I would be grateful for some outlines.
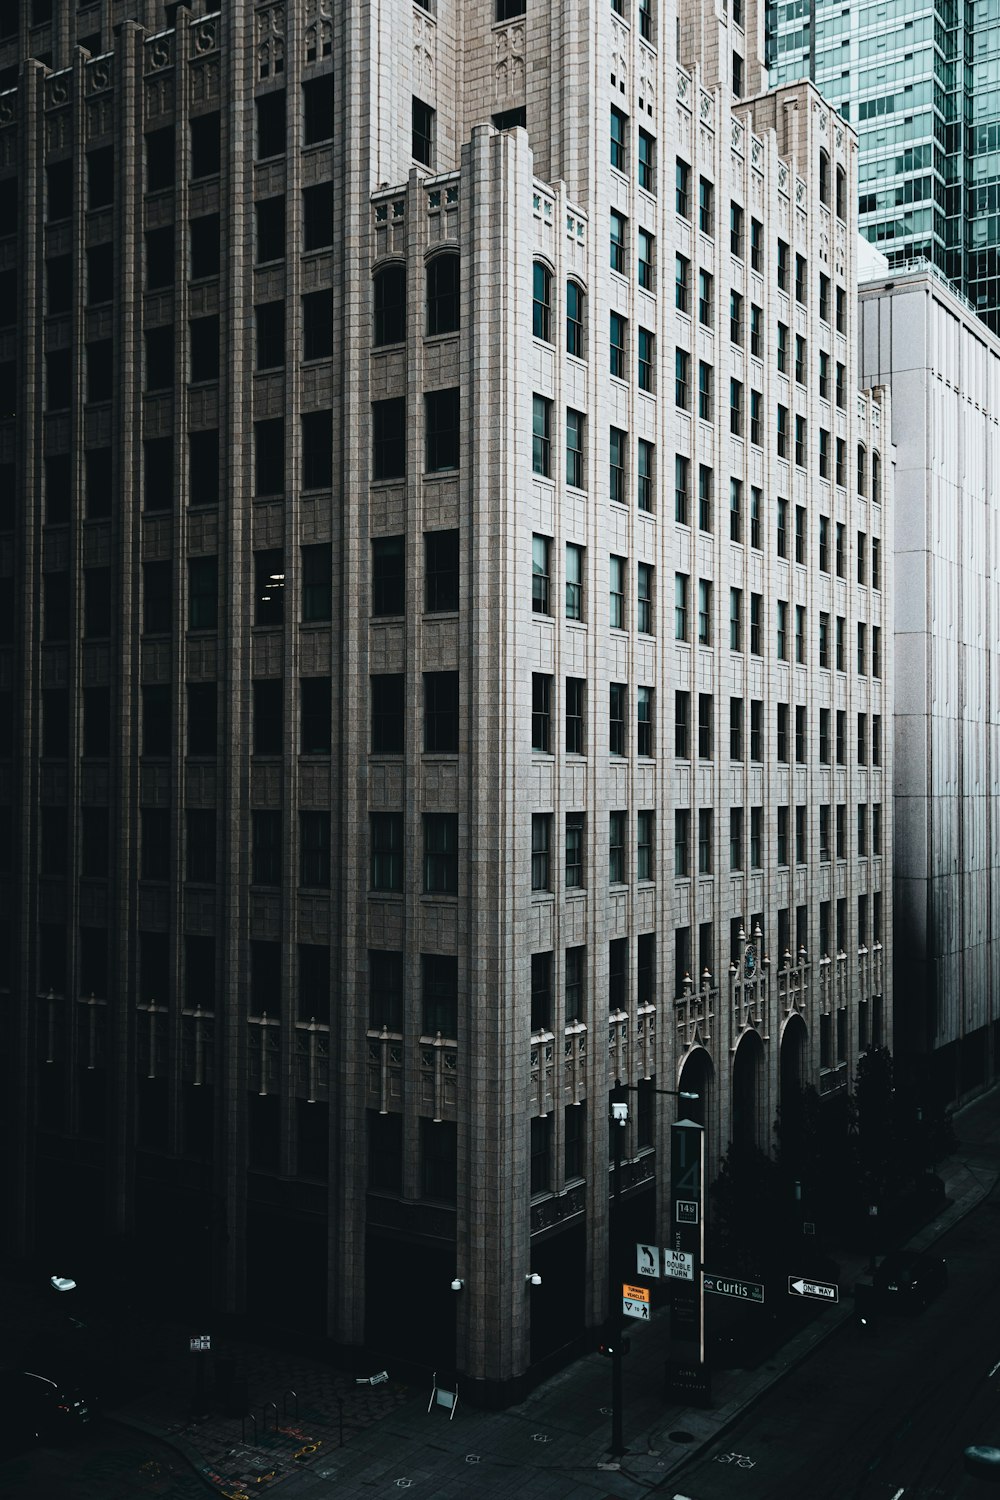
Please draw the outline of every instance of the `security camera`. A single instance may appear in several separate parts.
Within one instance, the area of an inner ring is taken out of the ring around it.
[[[526,1277],[526,1281],[533,1287],[539,1287],[542,1283],[542,1278],[539,1273],[531,1272]]]
[[[463,1279],[456,1276],[451,1280],[451,1290],[456,1293],[463,1291],[465,1283]]]
[[[613,1122],[623,1126],[627,1124],[628,1118],[628,1106],[626,1102],[612,1102],[612,1118]]]

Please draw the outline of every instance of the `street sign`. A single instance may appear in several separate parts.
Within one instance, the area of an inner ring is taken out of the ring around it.
[[[665,1248],[663,1252],[663,1275],[669,1278],[687,1281],[694,1281],[694,1258],[692,1254],[682,1251]]]
[[[660,1267],[660,1250],[658,1246],[636,1243],[636,1250],[637,1263],[636,1268],[637,1273],[645,1276],[659,1278],[661,1274]]]
[[[643,1320],[650,1320],[650,1292],[648,1288],[636,1286],[626,1283],[622,1286],[622,1310],[624,1315]]]
[[[839,1290],[837,1285],[833,1284],[815,1282],[802,1278],[795,1278],[789,1275],[788,1282],[788,1294],[803,1297],[814,1298],[835,1304],[839,1302]]]
[[[759,1304],[764,1303],[764,1285],[758,1283],[706,1274],[704,1278],[704,1291],[724,1295]]]
[[[699,1205],[697,1201],[677,1199],[676,1204],[676,1222],[684,1224],[698,1225],[699,1220]]]

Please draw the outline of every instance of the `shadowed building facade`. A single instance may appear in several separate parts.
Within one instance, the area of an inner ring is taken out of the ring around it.
[[[783,1086],[843,1091],[869,1042],[890,1042],[891,736],[890,550],[882,545],[893,486],[886,397],[856,388],[856,139],[808,84],[762,95],[757,12],[590,7],[311,3],[201,11],[168,6],[4,7],[0,138],[2,417],[5,714],[6,1132],[9,1247],[86,1257],[115,1235],[132,1262],[168,1270],[177,1295],[378,1357],[461,1368],[466,1394],[501,1402],[584,1341],[606,1313],[610,1087],[633,1088],[622,1147],[620,1241],[668,1241],[669,1088],[697,1091],[713,1164],[735,1136],[767,1146]]]

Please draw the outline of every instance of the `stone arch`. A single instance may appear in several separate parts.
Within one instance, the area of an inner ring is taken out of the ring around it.
[[[766,1078],[764,1047],[759,1035],[754,1030],[747,1030],[740,1041],[733,1059],[731,1082],[732,1123],[731,1140],[742,1145],[752,1145],[761,1150],[767,1150],[768,1145],[765,1115]]]
[[[709,1052],[702,1046],[695,1046],[685,1056],[680,1071],[677,1084],[678,1090],[696,1093],[700,1096],[697,1100],[677,1099],[677,1119],[689,1118],[704,1126],[712,1117],[711,1103],[715,1079],[715,1069]]]

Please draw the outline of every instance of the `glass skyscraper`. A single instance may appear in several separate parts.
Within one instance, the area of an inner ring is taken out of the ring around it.
[[[1000,331],[1000,270],[997,247],[1000,236],[1000,0],[975,0],[970,4],[879,0],[870,4],[845,4],[828,0],[791,0],[768,6],[766,14],[767,56],[772,86],[808,75],[858,132],[860,141],[859,216],[860,230],[886,254],[893,266],[924,256],[947,275],[994,331]]]

